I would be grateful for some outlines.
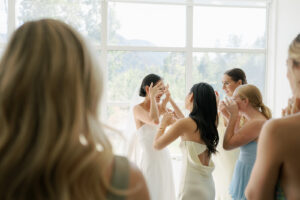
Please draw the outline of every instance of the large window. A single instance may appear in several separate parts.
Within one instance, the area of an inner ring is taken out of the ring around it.
[[[265,85],[264,79],[266,70],[267,20],[268,6],[265,0],[124,0],[57,0],[53,1],[43,0],[0,0],[0,55],[8,37],[8,27],[16,28],[28,20],[38,19],[48,17],[62,20],[71,25],[86,37],[93,46],[102,62],[106,87],[106,91],[103,101],[103,121],[121,131],[125,129],[129,116],[130,101],[143,77],[149,73],[156,73],[162,76],[165,82],[169,83],[172,96],[183,110],[184,98],[191,86],[195,83],[203,81],[210,83],[223,96],[221,79],[224,72],[229,68],[238,67],[244,69],[247,75],[248,82],[257,85],[263,93]],[[117,153],[121,153],[123,147],[117,140],[118,134],[113,138]],[[178,153],[178,149],[172,145],[171,150],[173,154]]]

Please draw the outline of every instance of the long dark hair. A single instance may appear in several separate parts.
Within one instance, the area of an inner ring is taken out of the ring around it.
[[[234,82],[236,82],[240,80],[242,81],[242,85],[247,84],[247,81],[245,73],[242,69],[238,68],[232,68],[234,69],[227,70],[224,74],[228,75]]]
[[[213,153],[216,153],[216,148],[219,141],[219,137],[217,127],[218,120],[217,107],[216,96],[213,88],[209,84],[201,82],[202,83],[194,84],[189,93],[193,93],[193,109],[189,115],[193,119],[197,125],[195,132],[199,130],[201,139],[203,140],[207,147],[210,155]]]
[[[146,86],[150,86],[151,83],[153,83],[153,86],[157,84],[156,83],[162,79],[161,77],[155,74],[148,74],[143,80],[140,87],[139,96],[144,97],[146,96],[146,92],[145,88]]]

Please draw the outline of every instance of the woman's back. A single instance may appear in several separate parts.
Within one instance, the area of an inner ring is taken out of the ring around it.
[[[282,164],[281,173],[279,177],[279,186],[283,189],[286,199],[300,199],[300,190],[299,192],[300,184],[300,162],[299,158],[300,146],[300,114],[298,114],[285,118],[276,120],[277,124],[275,129],[276,139],[279,138],[281,139],[278,141],[278,149],[279,153],[278,157],[282,160]]]
[[[207,147],[200,137],[199,131],[195,131],[196,129],[196,123],[190,118],[186,118],[187,127],[189,127],[183,135],[180,145],[182,152],[182,175],[181,179],[179,195],[179,199],[204,199],[213,200],[215,194],[214,183],[212,177],[212,172],[214,168],[214,165],[210,158]]]

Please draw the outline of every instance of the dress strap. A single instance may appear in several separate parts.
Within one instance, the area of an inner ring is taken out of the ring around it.
[[[130,172],[129,163],[127,159],[127,158],[119,156],[115,156],[114,160],[114,164],[111,179],[111,185],[114,189],[121,190],[127,190],[129,185],[129,170]],[[127,196],[114,194],[111,192],[109,192],[107,196],[107,199],[110,200],[125,200]]]

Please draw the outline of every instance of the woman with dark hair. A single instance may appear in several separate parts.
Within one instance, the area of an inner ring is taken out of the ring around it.
[[[211,155],[216,153],[216,149],[219,139],[217,128],[218,119],[216,98],[214,90],[208,83],[198,83],[193,86],[185,101],[185,108],[190,111],[189,116],[176,121],[174,114],[170,113],[164,114],[163,118],[154,140],[154,148],[158,149],[162,149],[181,136],[181,141],[180,145],[183,153],[183,162],[182,175],[178,199],[199,200],[197,199],[214,200],[215,196],[214,182],[212,176],[212,172],[214,168],[214,164],[211,160]],[[167,126],[171,127],[166,131]]]
[[[215,183],[216,195],[216,200],[231,200],[231,197],[229,193],[229,187],[232,177],[234,169],[235,164],[238,158],[239,153],[239,149],[237,148],[233,150],[229,151],[225,151],[221,144],[217,147],[218,153],[213,156],[213,160],[215,163],[216,167],[213,173]],[[222,79],[223,89],[227,97],[232,97],[233,94],[236,88],[241,85],[247,84],[246,76],[243,70],[239,68],[234,68],[227,70],[224,74]],[[221,101],[219,105],[219,109],[218,111],[220,115],[220,121],[218,129],[220,138],[220,143],[223,143],[224,134],[227,126],[230,114],[227,112],[224,101]],[[239,125],[241,126],[245,123],[245,118],[239,119],[238,120]]]
[[[143,101],[133,107],[133,114],[136,127],[137,130],[135,134],[137,139],[135,151],[138,151],[138,155],[134,160],[144,174],[150,193],[151,199],[156,200],[171,200],[175,199],[175,191],[174,187],[171,160],[168,150],[158,151],[153,148],[153,141],[158,128],[159,121],[159,117],[167,111],[166,105],[169,101],[174,109],[173,115],[179,118],[183,117],[183,116],[178,107],[172,99],[167,86],[165,86],[160,76],[153,74],[148,74],[143,80],[139,92],[139,96],[144,97]],[[161,101],[161,97],[165,94],[166,95],[165,99]]]

